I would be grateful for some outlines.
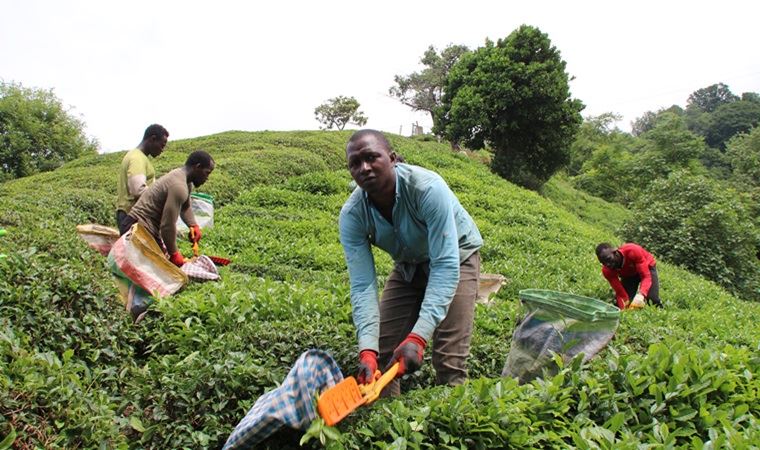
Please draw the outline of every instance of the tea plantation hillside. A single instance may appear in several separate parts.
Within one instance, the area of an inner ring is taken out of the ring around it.
[[[234,262],[221,270],[223,282],[192,283],[175,297],[159,301],[136,327],[118,299],[104,259],[75,235],[74,225],[93,222],[113,225],[116,169],[124,153],[85,157],[52,172],[0,184],[0,226],[9,231],[0,241],[0,251],[9,257],[0,261],[0,448],[218,448],[259,396],[278,385],[302,351],[318,347],[331,353],[347,374],[355,372],[356,347],[348,297],[348,280],[337,232],[337,215],[351,188],[343,157],[349,132],[230,132],[171,143],[155,164],[160,175],[181,164],[191,150],[208,149],[218,164],[203,190],[216,198],[215,228],[206,231],[200,245],[204,253],[229,257]],[[589,365],[575,361],[555,376],[520,386],[513,380],[499,378],[520,309],[517,292],[526,288],[554,289],[609,300],[613,294],[600,272],[593,251],[598,241],[614,241],[615,220],[607,221],[598,210],[574,201],[560,183],[553,184],[556,203],[498,178],[483,163],[449,151],[447,145],[390,136],[391,142],[408,162],[434,169],[443,176],[476,221],[484,238],[483,271],[502,274],[509,279],[490,306],[478,305],[469,371],[473,380],[458,388],[431,387],[431,364],[405,383],[409,393],[396,400],[381,400],[330,429],[315,421],[306,447],[357,448],[758,448],[760,437],[760,304],[739,301],[715,285],[663,261],[658,264],[665,308],[623,313],[615,339]],[[281,433],[266,448],[298,448],[299,433]],[[381,282],[392,267],[389,258],[377,252]],[[181,243],[186,256],[191,253],[187,242]]]

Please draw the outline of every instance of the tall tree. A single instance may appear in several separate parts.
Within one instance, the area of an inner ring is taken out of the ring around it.
[[[661,109],[656,112],[650,111],[646,112],[640,117],[631,122],[632,130],[632,134],[635,136],[639,136],[655,127],[659,118],[664,113],[669,112],[680,116],[684,114],[684,109],[677,105],[673,105],[666,109]]]
[[[749,185],[760,189],[760,127],[756,127],[749,132],[735,137],[728,142],[726,153],[727,158],[733,170],[733,178],[737,183],[745,188]]]
[[[738,134],[747,132],[760,123],[760,103],[752,101],[741,100],[721,105],[710,115],[709,126],[705,134],[705,142],[712,147],[724,150],[729,139]]]
[[[334,98],[329,99],[324,103],[315,108],[314,112],[316,119],[324,126],[320,129],[331,129],[334,127],[342,131],[348,123],[353,123],[359,126],[365,125],[368,119],[365,117],[363,112],[359,111],[360,103],[353,97],[338,96]]]
[[[76,158],[86,153],[96,151],[97,143],[83,134],[84,123],[73,115],[54,94],[52,90],[28,88],[16,83],[0,82],[0,180],[22,177],[41,171],[53,170],[65,162]]]
[[[614,141],[618,140],[618,136],[622,133],[614,124],[621,120],[622,116],[609,112],[596,116],[586,117],[570,147],[570,160],[567,166],[567,171],[570,176],[574,176],[579,174],[584,163],[590,159],[594,150],[602,145],[609,144]]]
[[[569,147],[582,121],[580,113],[584,106],[579,100],[570,98],[569,78],[559,52],[551,43],[548,36],[535,27],[524,25],[497,42],[487,41],[485,46],[463,56],[451,70],[441,107],[436,110],[438,125],[435,131],[455,142],[461,142],[472,148],[484,148],[488,143],[494,151],[492,169],[503,177],[523,186],[536,189],[569,160]]]
[[[739,97],[732,93],[727,85],[723,83],[718,83],[698,90],[691,94],[687,101],[687,109],[695,109],[702,112],[710,113],[716,110],[719,106],[739,100]]]
[[[465,46],[452,44],[443,49],[439,54],[432,45],[426,51],[420,61],[425,67],[422,71],[412,73],[408,75],[397,75],[393,78],[396,84],[389,89],[390,95],[397,98],[400,102],[416,111],[423,111],[430,114],[435,127],[436,122],[435,109],[440,106],[449,71],[453,66],[469,49]]]

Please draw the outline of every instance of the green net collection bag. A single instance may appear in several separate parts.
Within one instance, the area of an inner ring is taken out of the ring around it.
[[[530,381],[542,375],[544,369],[551,373],[557,370],[552,355],[559,354],[566,363],[582,352],[583,360],[587,361],[603,348],[612,338],[619,323],[620,312],[617,307],[593,298],[548,290],[534,289],[527,289],[519,291],[519,297],[525,309],[525,316],[518,324],[513,334],[511,348],[502,372],[502,376],[518,378],[521,384]]]

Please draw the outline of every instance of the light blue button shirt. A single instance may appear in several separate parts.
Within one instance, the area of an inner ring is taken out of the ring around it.
[[[406,281],[411,281],[419,264],[429,263],[429,277],[419,317],[412,331],[429,342],[436,327],[445,317],[458,285],[460,264],[482,246],[482,238],[475,223],[442,178],[437,174],[421,167],[400,163],[395,166],[396,180],[396,197],[392,212],[392,223],[388,222],[373,205],[363,189],[355,189],[340,211],[339,231],[349,272],[352,311],[360,349],[378,350],[379,330],[379,306],[375,266],[370,244],[375,245],[390,254]]]

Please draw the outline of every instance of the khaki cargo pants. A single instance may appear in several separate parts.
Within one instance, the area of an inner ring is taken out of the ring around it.
[[[460,280],[455,294],[446,316],[436,329],[428,346],[432,348],[432,363],[436,373],[436,384],[452,386],[462,384],[467,378],[465,363],[469,353],[480,270],[480,252],[476,252],[460,264]],[[379,365],[381,370],[390,359],[394,350],[407,336],[412,330],[418,318],[427,285],[428,277],[420,264],[411,282],[406,282],[400,273],[394,268],[385,284],[380,305]],[[397,378],[383,390],[383,396],[400,394],[400,384]]]

